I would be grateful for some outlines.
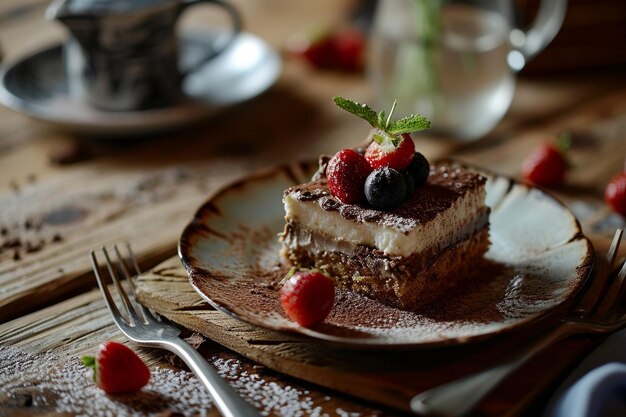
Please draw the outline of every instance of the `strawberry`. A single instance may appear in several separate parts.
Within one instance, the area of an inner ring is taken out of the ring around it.
[[[564,153],[569,146],[565,137],[557,146],[546,143],[534,149],[526,158],[523,162],[521,168],[523,177],[528,181],[541,186],[554,186],[562,183],[569,165]]]
[[[336,95],[333,100],[337,106],[366,121],[374,128],[371,138],[371,142],[365,151],[364,158],[355,152],[350,153],[346,150],[342,151],[331,160],[327,168],[327,175],[329,187],[336,196],[345,203],[346,199],[355,202],[361,201],[365,198],[371,199],[370,204],[382,209],[388,209],[412,193],[413,182],[405,176],[404,170],[410,165],[414,158],[415,152],[415,145],[409,133],[416,132],[429,128],[431,124],[426,118],[418,114],[413,114],[392,122],[393,114],[398,101],[394,102],[388,115],[383,111],[377,112],[368,106]],[[395,187],[399,184],[404,184],[403,193],[397,193],[393,190],[382,190],[381,187]],[[366,179],[371,172],[382,168],[387,169],[376,174],[368,186]]]
[[[122,344],[111,341],[107,341],[100,345],[98,352],[95,358],[91,356],[82,357],[83,364],[94,370],[93,377],[96,385],[110,395],[127,394],[133,393],[138,391],[147,384],[150,378],[150,371],[143,361],[129,348]]]
[[[365,197],[364,192],[364,186],[365,180],[371,171],[369,164],[363,156],[351,149],[344,149],[333,156],[328,163],[326,173],[329,188],[334,196],[346,204],[356,204],[363,201]]]
[[[365,153],[365,157],[372,169],[382,168],[386,166],[398,170],[403,170],[409,166],[413,158],[415,151],[415,146],[413,141],[409,134],[405,133],[397,137],[392,137],[388,135],[375,133],[374,139],[368,147]],[[382,139],[376,140],[377,136]]]
[[[365,47],[365,42],[362,33],[356,30],[347,29],[335,33],[333,37],[333,43],[335,58],[335,64],[337,68],[346,71],[359,71],[363,66],[363,59]]]
[[[304,327],[313,327],[322,322],[327,317],[331,310],[334,302],[334,280],[318,271],[310,270],[296,272],[290,276],[281,289],[280,296],[282,306],[287,316],[292,320]]]
[[[622,172],[622,173],[615,175],[609,182],[606,187],[604,197],[606,202],[611,209],[622,216],[626,217],[626,172]]]
[[[333,39],[326,33],[313,40],[303,43],[299,50],[294,50],[295,55],[299,55],[307,61],[313,66],[319,68],[328,68],[333,66],[335,61],[335,52]]]
[[[332,69],[348,71],[357,71],[362,68],[365,42],[363,36],[359,31],[352,29],[334,30],[324,30],[311,34],[305,34],[299,33],[291,38],[288,47],[291,53],[302,58],[314,67],[324,69]]]

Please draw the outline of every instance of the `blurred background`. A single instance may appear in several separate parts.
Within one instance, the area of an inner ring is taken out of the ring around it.
[[[227,106],[213,105],[205,116],[196,108],[179,110],[190,120],[174,125],[173,129],[153,129],[147,136],[173,152],[146,153],[141,158],[165,159],[172,161],[201,159],[203,155],[255,155],[259,165],[275,162],[289,156],[295,158],[309,157],[360,143],[365,135],[363,127],[353,132],[359,123],[334,109],[329,99],[334,95],[342,95],[373,104],[381,103],[373,85],[367,57],[371,50],[372,40],[370,33],[377,2],[370,0],[322,0],[314,2],[294,2],[274,0],[231,0],[242,19],[244,33],[252,34],[279,56],[282,62],[276,78],[253,99],[236,101]],[[561,28],[546,48],[524,66],[517,77],[517,86],[511,107],[496,127],[472,139],[480,143],[506,138],[521,124],[537,124],[563,112],[570,96],[572,101],[588,99],[611,87],[600,87],[622,82],[626,61],[626,3],[619,0],[569,0]],[[20,107],[17,113],[2,108],[0,128],[0,151],[28,141],[46,141],[41,145],[41,162],[58,166],[145,143],[144,133],[139,128],[122,131],[122,141],[97,130],[104,125],[117,125],[123,117],[117,115],[91,129],[50,129],[50,123],[33,123],[22,114],[33,114],[28,107]],[[69,36],[68,30],[58,21],[45,19],[44,15],[50,1],[32,0],[5,0],[0,3],[0,46],[5,67],[29,57],[35,52],[64,42]],[[228,31],[229,20],[227,15],[211,6],[191,8],[183,14],[178,25],[178,33],[196,32],[201,34],[208,29],[222,28]],[[510,3],[515,9],[513,19],[522,29],[534,22],[540,0],[518,0]],[[342,54],[321,58],[311,48],[318,40],[338,35],[347,46]],[[433,147],[428,134],[423,148],[435,156],[456,148],[459,136],[444,133]],[[157,122],[162,117],[144,117],[143,123]],[[72,119],[73,111],[59,111],[63,117]],[[182,142],[197,151],[179,149]],[[281,145],[281,156],[275,152],[274,145]],[[14,168],[25,175],[25,169],[19,164]],[[575,92],[570,87],[573,78],[578,88]],[[351,62],[352,54],[358,57],[356,63]],[[441,147],[441,143],[450,143],[449,147]],[[10,179],[3,179],[5,188]],[[40,106],[49,110],[53,105]],[[329,103],[325,108],[318,103]]]

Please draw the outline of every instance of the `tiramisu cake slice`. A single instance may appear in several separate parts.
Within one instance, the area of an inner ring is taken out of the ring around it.
[[[405,309],[416,309],[434,299],[466,277],[468,268],[479,260],[488,249],[489,208],[485,204],[485,178],[474,171],[449,163],[430,166],[423,156],[415,151],[412,139],[402,131],[399,136],[402,140],[385,153],[385,143],[372,142],[364,154],[347,149],[339,152],[325,164],[328,159],[321,161],[321,168],[311,182],[293,187],[284,192],[286,226],[282,236],[282,253],[295,267],[319,269],[333,278],[337,284],[390,305]],[[404,163],[396,153],[404,147],[410,149]],[[386,131],[379,129],[372,134],[388,135]]]

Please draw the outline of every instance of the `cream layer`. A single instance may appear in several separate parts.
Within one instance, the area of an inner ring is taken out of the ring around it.
[[[345,243],[352,245],[364,245],[378,249],[388,256],[397,256],[406,257],[432,248],[443,249],[458,241],[458,234],[466,231],[467,225],[476,221],[484,211],[485,193],[484,186],[478,188],[461,196],[447,209],[438,213],[434,218],[424,223],[418,223],[409,230],[403,230],[392,225],[382,225],[377,223],[344,218],[336,211],[324,210],[317,201],[303,201],[298,199],[294,192],[287,193],[283,199],[286,214],[285,220],[311,232],[324,234],[336,238],[340,247]],[[300,246],[306,242],[299,241]]]

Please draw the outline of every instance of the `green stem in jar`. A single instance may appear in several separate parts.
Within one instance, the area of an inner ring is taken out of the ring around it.
[[[408,103],[422,102],[431,104],[434,108],[428,109],[428,113],[434,113],[442,98],[440,92],[440,84],[437,72],[436,52],[442,35],[441,16],[442,0],[412,0],[412,12],[416,20],[409,38],[410,42],[404,42],[401,46],[396,63],[395,85],[392,91],[393,96],[399,98],[399,102]]]

